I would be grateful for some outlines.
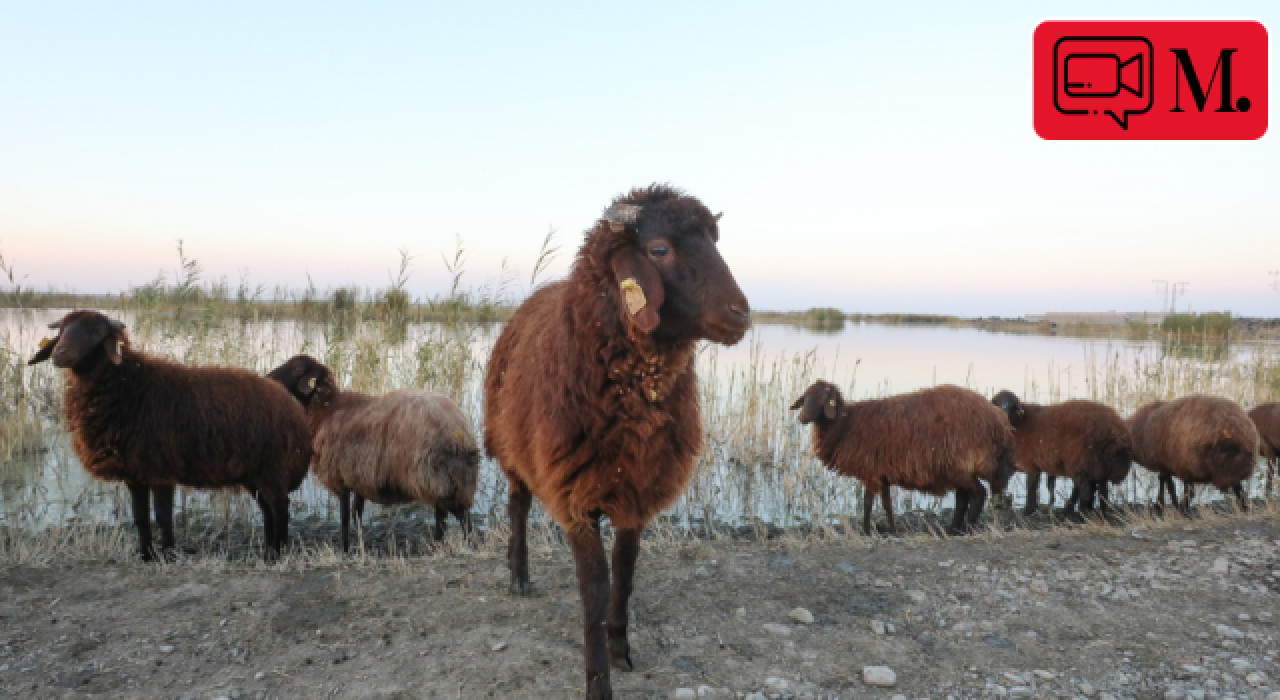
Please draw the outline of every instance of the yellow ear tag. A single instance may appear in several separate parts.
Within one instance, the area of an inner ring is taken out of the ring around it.
[[[836,405],[836,401],[833,399],[829,400],[829,406],[834,406]]]
[[[39,342],[39,349],[43,350],[49,346],[52,341],[48,338],[42,338]]]
[[[312,376],[309,380],[308,385],[311,390],[315,390],[317,383],[317,378]]]
[[[633,315],[637,314],[647,305],[647,300],[641,287],[635,278],[627,278],[619,284],[624,293],[626,302],[629,312]]]
[[[122,354],[123,346],[123,341],[119,340],[117,342],[116,352],[118,356],[119,355]]]

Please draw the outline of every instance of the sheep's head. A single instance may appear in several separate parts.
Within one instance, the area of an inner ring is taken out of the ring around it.
[[[79,374],[90,371],[106,362],[116,365],[121,365],[123,353],[130,345],[123,322],[111,319],[96,311],[80,310],[68,313],[60,320],[49,324],[49,328],[59,331],[55,338],[41,341],[41,347],[27,364],[32,365],[51,359],[55,367],[71,369]]]
[[[619,198],[603,213],[599,231],[609,241],[605,256],[613,278],[612,291],[626,323],[660,340],[701,339],[731,345],[741,340],[751,323],[748,303],[717,248],[719,215],[713,215],[696,199],[663,185],[654,185]]]
[[[283,364],[270,372],[267,376],[283,385],[304,407],[309,407],[313,401],[317,399],[324,401],[338,392],[338,387],[331,371],[327,367],[308,355],[298,355],[291,358]]]
[[[790,410],[801,410],[798,419],[801,424],[809,424],[820,418],[830,421],[835,419],[844,406],[844,402],[840,390],[833,384],[819,379],[811,385],[802,396],[791,405]]]
[[[992,403],[1003,411],[1009,419],[1011,425],[1015,426],[1019,424],[1026,413],[1024,406],[1016,395],[1012,392],[1008,390],[1002,390],[993,397]]]

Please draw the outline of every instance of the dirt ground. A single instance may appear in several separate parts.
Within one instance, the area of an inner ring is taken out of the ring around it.
[[[767,541],[702,540],[648,544],[641,557],[633,608],[632,646],[637,669],[613,674],[619,698],[713,697],[717,698],[894,697],[1279,698],[1280,521],[1272,514],[985,535],[966,538],[821,538],[789,535]],[[348,562],[325,566],[261,566],[187,561],[165,566],[107,561],[0,566],[0,695],[13,697],[300,698],[581,698],[580,613],[571,559],[564,546],[535,547],[530,564],[537,594],[523,599],[507,594],[508,574],[498,545],[382,563]],[[888,666],[897,677],[891,689],[864,684],[866,666]]]

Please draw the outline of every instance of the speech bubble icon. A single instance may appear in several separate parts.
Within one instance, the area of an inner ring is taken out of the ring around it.
[[[1123,129],[1127,130],[1129,116],[1149,112],[1153,101],[1153,46],[1145,37],[1091,37],[1069,36],[1060,38],[1054,45],[1054,105],[1060,113],[1075,115],[1105,115],[1110,117]]]

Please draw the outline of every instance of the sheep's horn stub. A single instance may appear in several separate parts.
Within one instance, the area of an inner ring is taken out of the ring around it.
[[[124,330],[126,326],[123,322],[116,320],[109,320],[109,325],[113,331],[118,332]]]
[[[48,324],[49,329],[57,330],[61,328],[62,323],[61,319]]]
[[[719,222],[722,217],[723,217],[724,213],[723,211],[718,213],[713,217],[716,222]]]
[[[627,225],[631,225],[635,223],[642,208],[641,206],[635,205],[619,205],[610,206],[604,213],[603,218],[608,221],[612,230],[618,232],[624,230]]]

